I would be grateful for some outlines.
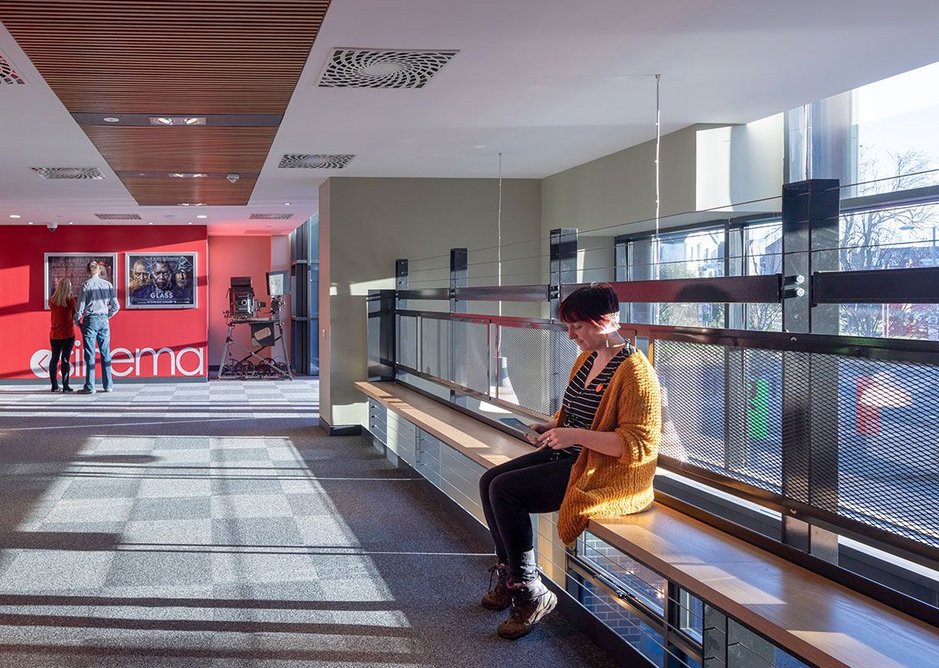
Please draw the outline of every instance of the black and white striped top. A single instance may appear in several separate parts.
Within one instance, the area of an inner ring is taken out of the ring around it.
[[[600,373],[591,382],[589,387],[585,387],[585,382],[593,367],[597,355],[594,351],[582,365],[570,382],[565,392],[563,403],[565,418],[564,427],[590,429],[602,398],[613,375],[621,363],[636,350],[629,343],[614,356]],[[582,446],[576,445],[560,451],[566,454],[575,455],[582,451]]]

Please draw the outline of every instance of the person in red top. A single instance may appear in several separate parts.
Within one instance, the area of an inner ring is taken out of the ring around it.
[[[67,278],[61,278],[58,283],[54,292],[50,297],[49,302],[51,313],[51,320],[50,341],[52,353],[49,368],[52,392],[59,392],[57,367],[61,356],[62,392],[73,392],[69,385],[70,367],[69,361],[75,341],[74,328],[74,321],[77,301],[72,292],[71,281]]]

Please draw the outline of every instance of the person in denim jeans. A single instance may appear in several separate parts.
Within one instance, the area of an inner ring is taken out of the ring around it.
[[[120,310],[114,286],[99,275],[101,268],[96,261],[90,261],[87,266],[89,277],[84,283],[79,294],[75,318],[75,322],[80,325],[83,342],[83,356],[86,372],[85,384],[78,394],[95,394],[95,358],[96,348],[100,352],[102,371],[102,385],[105,392],[112,392],[109,320]]]

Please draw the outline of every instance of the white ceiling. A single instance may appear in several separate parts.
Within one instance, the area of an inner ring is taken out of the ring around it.
[[[743,123],[939,60],[939,2],[932,0],[790,0],[786,2],[738,0],[333,0],[247,207],[139,207],[1,24],[0,49],[26,79],[27,85],[0,85],[0,224],[48,223],[101,224],[94,213],[140,213],[144,224],[208,224],[210,234],[288,231],[316,212],[318,187],[328,176],[495,178],[501,151],[505,178],[540,178],[654,138],[655,73],[661,73],[662,134],[696,123]],[[460,51],[423,90],[316,88],[316,82],[334,47],[409,49],[455,49]],[[347,153],[357,155],[343,170],[278,169],[280,156],[287,153]],[[45,181],[29,170],[32,166],[98,166],[107,177],[100,181]],[[291,221],[248,221],[249,213],[295,213]]]

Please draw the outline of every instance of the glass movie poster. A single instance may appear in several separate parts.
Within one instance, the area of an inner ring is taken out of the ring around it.
[[[82,285],[89,277],[87,270],[88,263],[93,260],[99,263],[99,275],[116,286],[114,275],[117,265],[117,255],[112,253],[45,253],[44,258],[45,269],[44,284],[44,308],[49,309],[48,300],[61,278],[68,278],[71,282],[73,294],[77,297]]]
[[[126,253],[126,269],[127,275],[125,301],[127,308],[147,308],[151,309],[170,308],[195,308],[197,291],[195,283],[196,275],[196,253],[162,254],[158,255]]]

